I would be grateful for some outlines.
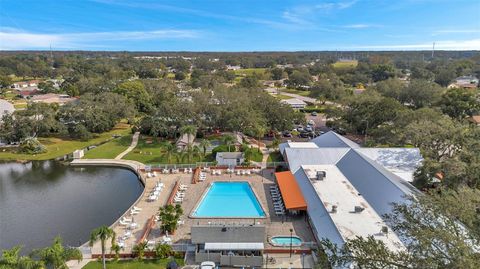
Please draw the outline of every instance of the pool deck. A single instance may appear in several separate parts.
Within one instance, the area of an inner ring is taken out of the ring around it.
[[[138,226],[131,230],[132,236],[125,241],[125,246],[121,253],[130,253],[134,245],[138,243],[149,220],[153,215],[157,214],[160,207],[166,205],[170,192],[177,181],[188,186],[182,205],[184,213],[181,218],[182,224],[178,226],[174,234],[169,236],[174,244],[190,244],[190,226],[200,224],[254,224],[252,223],[267,225],[267,235],[264,241],[266,249],[286,248],[272,246],[269,240],[271,236],[290,235],[290,229],[294,230],[293,234],[300,237],[305,243],[314,241],[313,234],[305,221],[304,217],[292,217],[276,216],[273,210],[273,205],[269,192],[269,188],[274,182],[273,170],[262,170],[261,174],[243,175],[233,175],[229,174],[215,175],[207,174],[207,178],[203,183],[191,184],[193,174],[161,174],[157,171],[157,176],[153,178],[147,178],[145,173],[139,170],[144,167],[139,163],[122,160],[78,160],[72,165],[104,165],[129,167],[136,172],[144,183],[145,189],[134,205],[143,209],[133,217]],[[267,218],[249,219],[235,219],[231,218],[225,219],[209,219],[189,218],[190,213],[197,205],[209,184],[216,181],[248,181],[262,207],[267,212]],[[157,181],[163,182],[165,185],[157,201],[152,202],[146,201]],[[147,239],[157,243],[162,241],[163,235],[157,223],[152,229]],[[126,229],[117,221],[111,225],[118,237],[124,236]],[[96,242],[91,249],[92,254],[101,254],[100,242]],[[107,253],[110,253],[111,242],[107,242]],[[129,210],[124,214],[130,218]],[[278,267],[278,263],[269,267]],[[276,254],[281,258],[283,254]]]

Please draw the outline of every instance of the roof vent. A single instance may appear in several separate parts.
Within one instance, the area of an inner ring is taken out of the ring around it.
[[[331,213],[336,213],[337,211],[337,205],[332,205]]]
[[[365,211],[365,208],[361,206],[355,206],[354,209],[354,213],[361,213],[364,209]]]
[[[317,171],[316,174],[316,179],[319,180],[324,180],[326,176],[326,171]]]
[[[382,226],[381,231],[384,235],[388,235],[389,230],[388,227],[389,226]]]

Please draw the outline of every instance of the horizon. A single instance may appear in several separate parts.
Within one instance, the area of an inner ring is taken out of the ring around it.
[[[318,1],[305,0],[299,1],[263,1],[259,3],[254,1],[226,2],[213,0],[200,2],[178,1],[174,3],[167,1],[154,2],[148,1],[99,0],[58,2],[51,0],[36,1],[28,0],[19,2],[7,0],[0,3],[0,51],[36,51],[40,50],[77,51],[200,52],[291,52],[314,51],[431,51],[434,42],[436,51],[461,51],[480,50],[480,2],[469,0],[451,2],[426,0],[397,2],[365,0]],[[35,12],[25,15],[26,6]]]

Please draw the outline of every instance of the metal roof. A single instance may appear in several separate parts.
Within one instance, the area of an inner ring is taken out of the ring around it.
[[[326,133],[315,138],[310,141],[313,142],[318,145],[317,146],[321,148],[328,147],[342,147],[357,148],[361,147],[358,144],[332,131],[330,131]]]
[[[310,164],[312,165],[317,164],[335,164],[351,149],[343,147],[345,148],[285,148],[285,159],[288,161],[290,170],[294,173],[301,165]]]
[[[205,243],[205,250],[264,250],[264,245],[262,241],[262,243],[258,242],[259,243]]]
[[[218,151],[217,156],[224,159],[239,159],[244,157],[244,153],[242,152],[219,152]]]

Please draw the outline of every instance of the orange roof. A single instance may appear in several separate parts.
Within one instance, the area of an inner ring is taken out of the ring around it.
[[[284,172],[279,172],[275,173],[275,175],[286,209],[295,210],[307,210],[307,205],[304,198],[302,193],[293,175],[289,170]]]

